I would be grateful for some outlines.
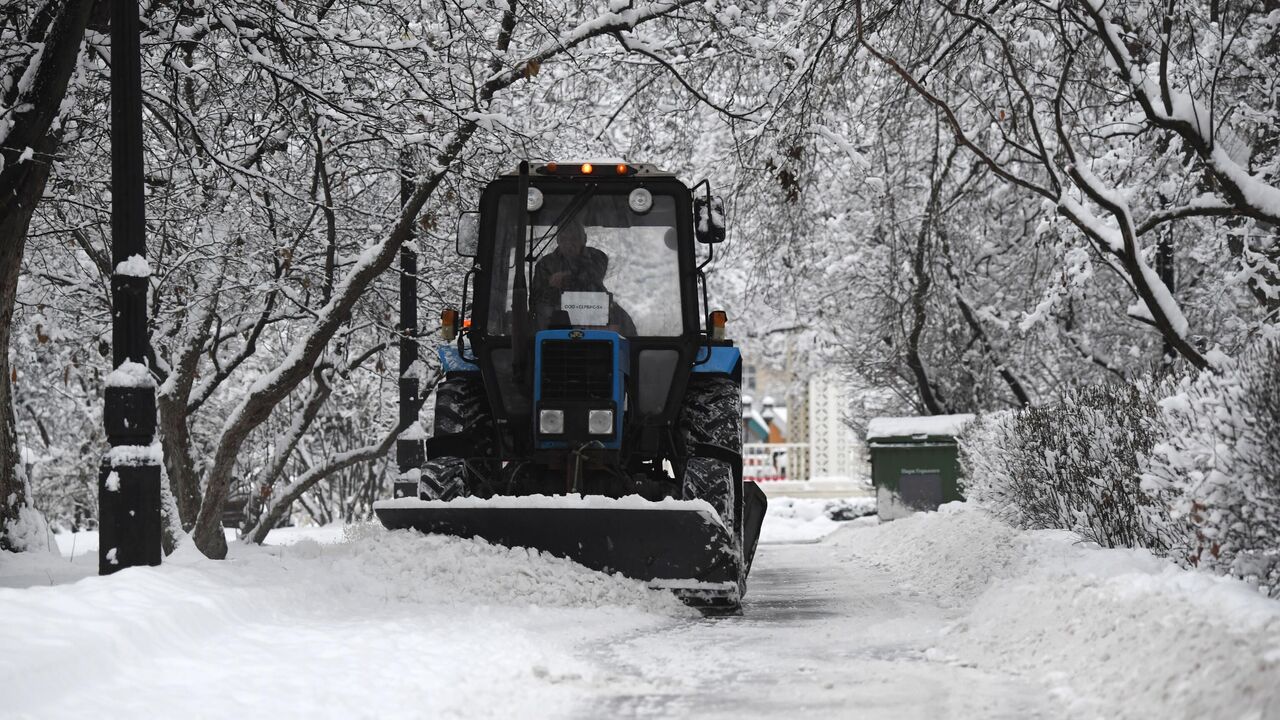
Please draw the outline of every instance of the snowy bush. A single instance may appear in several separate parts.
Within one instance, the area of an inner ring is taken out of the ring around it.
[[[1162,425],[1154,395],[1147,389],[1134,386],[1107,384],[1086,386],[1070,391],[1059,403],[983,416],[960,439],[961,461],[965,472],[967,497],[985,505],[1013,524],[1028,528],[1058,528],[1070,530],[1105,547],[1146,547],[1163,553],[1173,543],[1169,521],[1140,484],[1141,465],[1159,439]]]
[[[1183,380],[1172,395],[1160,402],[1169,436],[1155,446],[1142,486],[1168,508],[1185,541],[1174,549],[1174,556],[1191,564],[1255,582],[1271,595],[1280,598],[1280,343],[1273,341],[1261,344],[1225,366],[1220,373],[1205,373]]]
[[[1012,524],[1022,527],[1042,526],[1031,519],[1036,513],[1027,506],[1025,511],[1020,498],[1030,499],[1040,494],[1019,491],[1013,451],[1013,432],[1019,413],[1013,409],[994,413],[978,415],[957,438],[959,459],[962,470],[961,485],[966,498],[984,505]]]

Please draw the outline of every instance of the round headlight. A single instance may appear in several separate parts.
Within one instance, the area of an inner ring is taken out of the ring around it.
[[[530,187],[528,190],[527,205],[527,211],[534,212],[538,210],[543,206],[544,198],[543,194],[538,188]]]
[[[629,200],[629,205],[632,210],[639,214],[643,214],[649,211],[653,205],[653,200],[652,195],[647,189],[641,188],[637,188],[630,193]]]

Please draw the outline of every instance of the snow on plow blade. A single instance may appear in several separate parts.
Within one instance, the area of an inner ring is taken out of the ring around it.
[[[665,500],[654,502],[635,497],[618,499],[569,496],[525,496],[487,499],[463,498],[445,502],[405,498],[375,502],[374,508],[380,522],[388,529],[413,529],[422,532],[483,539],[502,546],[531,548],[574,561],[589,568],[648,582],[653,587],[670,589],[688,603],[709,610],[736,610],[740,597],[733,542],[712,506],[702,501]]]

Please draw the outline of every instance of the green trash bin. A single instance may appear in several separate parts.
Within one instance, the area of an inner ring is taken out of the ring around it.
[[[877,498],[877,513],[881,520],[891,520],[919,511],[936,510],[941,504],[962,499],[958,482],[960,475],[956,438],[966,424],[975,418],[970,414],[912,417],[882,417],[872,419],[868,425],[867,441],[872,467],[872,478]]]

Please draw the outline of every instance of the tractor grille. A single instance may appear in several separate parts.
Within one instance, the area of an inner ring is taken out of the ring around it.
[[[548,341],[542,343],[541,370],[541,397],[545,400],[608,400],[612,398],[613,370],[613,343],[601,341]]]

